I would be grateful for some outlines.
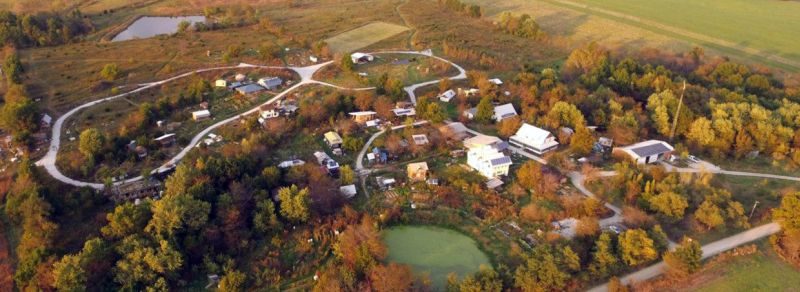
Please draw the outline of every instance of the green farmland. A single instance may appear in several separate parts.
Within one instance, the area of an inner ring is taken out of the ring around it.
[[[400,25],[382,22],[374,22],[352,30],[337,35],[326,40],[326,41],[334,52],[351,52],[378,42],[384,39],[408,30],[408,28]]]
[[[603,25],[608,21],[617,22],[611,29],[620,35],[613,38],[629,36],[641,44],[659,46],[664,41],[638,30],[642,29],[680,42],[700,45],[722,54],[741,59],[748,59],[790,71],[800,72],[800,2],[772,0],[667,0],[649,1],[627,0],[517,0],[497,2],[484,0],[473,0],[468,2],[482,4],[487,15],[497,15],[504,10],[516,13],[529,13],[537,19],[546,31],[567,32],[561,35],[572,34],[581,36],[581,30]],[[566,29],[552,28],[561,24],[571,26]],[[545,16],[538,11],[553,11]],[[602,42],[606,39],[602,36],[595,39]],[[619,24],[634,28],[618,28]],[[583,36],[578,40],[586,40]]]

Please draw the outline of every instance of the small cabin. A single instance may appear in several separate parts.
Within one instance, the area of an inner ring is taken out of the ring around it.
[[[195,121],[199,121],[206,120],[211,118],[211,114],[209,110],[199,110],[201,111],[196,111],[192,113],[192,119]]]

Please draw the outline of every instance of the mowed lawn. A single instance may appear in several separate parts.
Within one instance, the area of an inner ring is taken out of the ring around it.
[[[686,290],[691,291],[718,292],[753,291],[800,291],[800,271],[778,258],[768,245],[764,243],[759,251],[754,254],[735,259],[707,272],[711,279],[707,279],[704,283]]]
[[[757,49],[765,52],[778,54],[796,60],[800,60],[800,2],[794,1],[762,0],[667,0],[651,1],[629,0],[575,0],[578,2],[658,22],[670,26],[733,42],[738,45]]]
[[[535,17],[550,35],[564,36],[577,41],[598,41],[605,45],[616,46],[654,47],[684,51],[687,44],[704,46],[712,52],[740,59],[769,65],[791,71],[800,71],[800,16],[800,1],[760,0],[667,0],[651,1],[629,0],[510,0],[500,1],[478,0],[466,0],[466,2],[481,4],[486,15],[495,16],[504,11],[515,13],[527,13]]]
[[[368,46],[395,35],[408,30],[408,28],[404,26],[383,22],[374,22],[349,31],[344,32],[340,34],[325,40],[333,51],[339,53],[343,53],[352,52],[358,49]]]

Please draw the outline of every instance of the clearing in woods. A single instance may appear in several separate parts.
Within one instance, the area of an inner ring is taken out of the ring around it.
[[[527,13],[535,17],[546,32],[579,40],[596,40],[606,45],[633,45],[682,50],[689,45],[701,45],[713,51],[736,58],[758,62],[794,72],[800,71],[800,42],[800,17],[800,3],[793,1],[761,0],[756,1],[738,0],[674,0],[652,1],[620,0],[511,0],[504,1],[468,0],[483,6],[487,15],[497,16],[502,12]],[[605,33],[592,37],[597,30]]]
[[[374,22],[355,29],[347,31],[325,40],[333,51],[339,53],[344,53],[351,52],[378,42],[382,40],[408,30],[408,28],[400,25],[383,22]]]

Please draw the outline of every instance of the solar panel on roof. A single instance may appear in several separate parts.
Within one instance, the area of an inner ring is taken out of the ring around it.
[[[504,156],[504,157],[493,159],[490,162],[492,166],[495,166],[507,164],[511,164],[512,162],[510,157]]]
[[[661,154],[671,151],[672,150],[661,143],[658,143],[645,146],[629,149],[640,157],[645,157],[654,155]]]

